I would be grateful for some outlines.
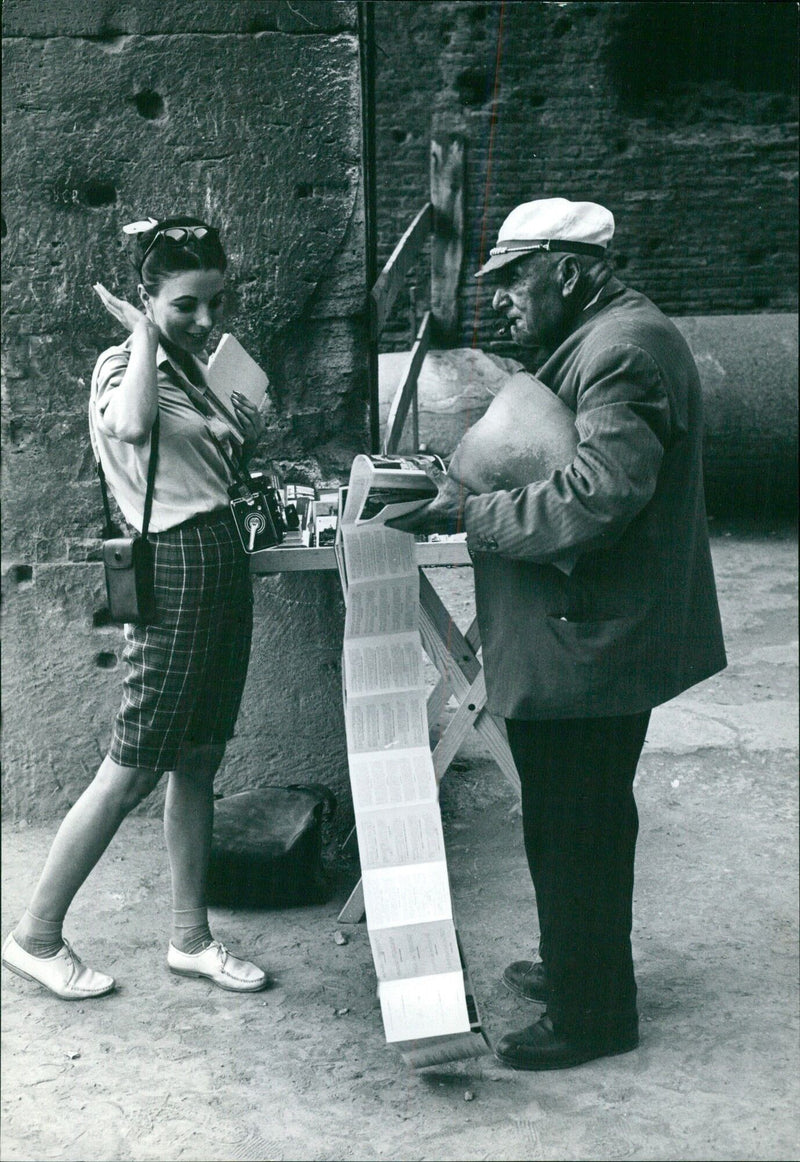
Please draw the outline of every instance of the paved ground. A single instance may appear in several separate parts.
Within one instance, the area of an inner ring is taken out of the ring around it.
[[[67,931],[87,960],[119,977],[119,992],[93,1004],[67,1005],[3,971],[2,1159],[11,1160],[446,1159],[798,1159],[798,1128],[796,763],[797,759],[796,541],[783,535],[739,531],[716,533],[713,546],[730,661],[729,670],[655,713],[638,778],[641,831],[637,868],[634,946],[640,990],[642,1044],[637,1052],[553,1074],[510,1073],[491,1057],[414,1074],[384,1042],[365,927],[347,928],[347,944],[336,944],[337,914],[355,870],[341,863],[336,897],[324,906],[267,913],[217,911],[216,932],[275,973],[274,990],[241,998],[169,975],[162,964],[167,928],[168,877],[158,822],[136,816],[76,900]],[[523,858],[519,819],[499,774],[478,747],[470,747],[442,786],[442,807],[461,935],[490,1039],[533,1019],[539,1010],[511,997],[497,980],[504,965],[535,947],[533,900]],[[56,821],[46,826],[4,830],[4,934],[25,903]],[[461,622],[468,620],[470,601],[466,570],[446,570],[433,577]]]

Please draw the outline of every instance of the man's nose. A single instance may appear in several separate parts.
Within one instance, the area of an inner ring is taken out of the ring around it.
[[[495,311],[499,311],[508,300],[508,295],[506,289],[502,287],[498,287],[493,296],[492,303],[492,307]]]

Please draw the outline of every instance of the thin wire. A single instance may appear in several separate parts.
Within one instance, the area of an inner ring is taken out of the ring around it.
[[[483,266],[486,249],[486,241],[493,152],[495,141],[502,56],[503,28],[506,0],[501,0],[499,16],[497,46],[496,50],[494,83],[486,173],[484,188],[484,202],[479,249],[479,266]],[[472,341],[471,345],[474,350],[477,346],[477,335],[480,304],[481,285],[479,282],[476,294],[473,327]]]
[[[483,265],[485,255],[493,154],[494,149],[497,120],[503,40],[503,30],[506,0],[500,0],[493,90],[486,172],[484,186],[484,196],[479,249],[479,266]],[[477,347],[478,321],[479,315],[481,286],[479,282],[476,294],[471,347],[474,351]],[[465,432],[469,426],[469,409],[465,415]],[[461,532],[461,515],[457,522],[457,532]],[[461,511],[461,504],[459,504],[459,515]],[[460,490],[463,494],[463,483]]]
[[[495,142],[502,57],[503,30],[506,0],[500,0],[494,80],[486,173],[484,187],[484,199],[479,250],[479,266],[483,266],[486,244],[489,199],[491,182],[492,159]],[[476,295],[471,348],[476,350],[481,287],[479,283]],[[447,645],[448,656],[452,656],[452,633],[454,621],[451,615],[448,622]],[[461,510],[464,488],[460,482],[459,515],[455,531],[460,532],[462,523]],[[469,409],[465,416],[465,432],[469,426]],[[445,707],[449,699],[445,697]]]

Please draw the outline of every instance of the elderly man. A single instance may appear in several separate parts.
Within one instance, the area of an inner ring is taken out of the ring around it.
[[[507,319],[513,340],[531,351],[538,378],[574,412],[578,441],[573,460],[547,478],[512,490],[476,495],[434,470],[439,495],[425,507],[394,524],[411,531],[465,531],[474,566],[476,597],[490,711],[506,719],[509,742],[521,780],[524,841],[536,897],[540,931],[539,961],[515,961],[504,971],[504,983],[523,999],[547,1004],[543,1018],[498,1042],[497,1057],[518,1070],[556,1069],[631,1050],[639,1044],[636,990],[630,942],[637,814],[632,785],[652,708],[725,667],[726,661],[709,549],[702,480],[701,390],[695,363],[680,333],[650,301],[613,277],[605,254],[615,226],[612,214],[600,205],[555,198],[529,202],[511,211],[479,276],[495,281],[493,308]]]

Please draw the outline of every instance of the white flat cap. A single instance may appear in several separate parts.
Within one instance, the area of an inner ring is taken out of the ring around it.
[[[475,275],[480,277],[530,253],[539,250],[586,254],[602,258],[613,235],[615,226],[613,214],[603,206],[592,202],[573,202],[563,198],[534,200],[517,206],[504,221],[500,229],[496,246],[491,249],[489,259]]]

